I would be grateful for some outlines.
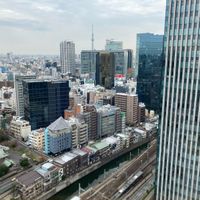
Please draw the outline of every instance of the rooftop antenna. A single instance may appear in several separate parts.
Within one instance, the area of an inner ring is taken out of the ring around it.
[[[94,51],[94,37],[93,24],[92,25],[92,36],[91,40],[92,44],[92,51]]]
[[[92,74],[94,66],[94,36],[93,23],[92,26],[92,31],[91,44],[92,49],[90,50],[92,50],[91,53],[91,59],[90,72],[90,79],[93,75]]]

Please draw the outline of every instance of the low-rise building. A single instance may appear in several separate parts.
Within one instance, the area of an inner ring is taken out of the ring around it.
[[[99,157],[97,149],[95,149],[89,146],[87,146],[82,148],[81,149],[81,150],[88,154],[88,163],[90,164],[95,162],[100,159],[99,158]]]
[[[79,149],[75,149],[71,151],[73,152],[71,153],[78,155],[79,157],[79,166],[84,167],[88,166],[88,154],[85,152]]]
[[[57,157],[54,161],[55,165],[56,165],[64,170],[63,171],[64,176],[70,176],[74,174],[78,171],[79,171],[79,158],[78,158],[79,156],[73,153],[69,152],[66,153],[62,155],[63,156]]]
[[[130,136],[126,134],[124,134],[120,133],[122,134],[117,134],[118,138],[119,136],[120,142],[120,148],[123,149],[124,148],[128,148],[130,144]]]
[[[134,132],[140,134],[142,138],[146,138],[147,134],[147,131],[142,128],[136,128],[135,127]]]
[[[29,141],[31,146],[36,149],[41,151],[44,150],[45,145],[44,130],[46,130],[42,128],[40,129],[31,131],[31,133],[29,135]]]
[[[102,141],[108,144],[110,148],[112,151],[113,152],[119,151],[120,149],[120,141],[119,137],[113,136],[109,136],[111,137],[104,138]]]
[[[23,174],[16,178],[16,189],[18,193],[22,200],[31,200],[36,199],[37,196],[41,195],[41,194],[44,190],[44,188],[43,183],[44,183],[43,179],[39,173],[35,171],[30,171],[30,172]]]
[[[27,141],[25,140],[27,140],[29,135],[31,132],[31,127],[28,121],[24,120],[23,120],[19,117],[13,117],[13,118],[10,124],[10,130],[13,135],[19,140]]]
[[[98,142],[91,145],[92,148],[96,149],[96,150],[98,154],[99,157],[100,155],[100,158],[103,158],[107,156],[108,153],[109,155],[109,144],[103,141],[99,142]]]
[[[40,167],[37,169],[36,170],[42,177],[44,180],[44,191],[47,191],[53,187],[58,184],[58,183],[61,179],[62,177],[58,167],[51,163],[46,163],[44,164]]]

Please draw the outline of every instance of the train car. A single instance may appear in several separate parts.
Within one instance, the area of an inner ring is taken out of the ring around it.
[[[131,186],[135,184],[143,177],[143,173],[142,171],[138,171],[135,175],[130,177],[126,182],[123,187],[121,187],[118,191],[119,196],[120,196],[127,191],[130,187]]]

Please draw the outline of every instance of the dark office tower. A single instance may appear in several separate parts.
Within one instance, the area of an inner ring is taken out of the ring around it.
[[[200,48],[200,36],[199,32],[200,28],[200,0],[167,0],[166,5],[165,32],[164,42],[165,62],[164,83],[161,120],[159,141],[158,164],[156,200],[200,200],[200,56],[199,52]]]
[[[69,104],[69,92],[70,90],[68,81],[61,80],[57,81],[43,80],[27,80],[23,81],[24,103],[24,107],[25,119],[29,121],[33,130],[39,128],[46,127],[51,123],[61,116],[65,115],[64,114],[64,110],[68,108]]]
[[[97,54],[96,61],[96,85],[100,85],[106,88],[106,89],[110,89],[114,87],[114,81],[115,65],[115,61],[114,53],[105,52],[101,52]]]
[[[96,140],[97,138],[97,111],[94,105],[87,104],[83,106],[83,112],[85,121],[88,125],[88,139],[91,140]]]
[[[128,58],[127,63],[128,69],[127,70],[133,67],[133,51],[130,49],[128,49],[124,50],[128,52]]]
[[[137,92],[139,99],[139,101],[145,103],[147,109],[152,109],[158,112],[160,112],[159,111],[161,107],[161,86],[162,74],[161,74],[163,66],[162,60],[163,50],[163,35],[156,35],[149,33],[140,34],[137,34],[137,43],[136,58],[136,62],[138,70],[137,83]]]

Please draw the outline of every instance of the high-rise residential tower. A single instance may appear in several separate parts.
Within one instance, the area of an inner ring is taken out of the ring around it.
[[[136,68],[138,69],[137,82],[137,92],[139,99],[140,102],[144,102],[146,106],[148,109],[152,109],[158,112],[160,111],[161,101],[161,88],[162,74],[163,62],[162,64],[163,58],[163,35],[158,35],[150,33],[139,33],[141,34],[137,34],[137,39],[136,62]]]
[[[76,67],[75,60],[75,43],[71,41],[62,41],[60,44],[60,56],[61,68],[61,72],[64,73],[70,73],[74,74],[75,72],[75,65]]]
[[[22,81],[24,80],[31,79],[35,79],[36,77],[36,75],[15,75],[15,83],[14,81],[16,96],[16,105],[17,109],[16,112],[17,116],[25,117],[24,116],[24,103],[23,88]]]
[[[130,125],[134,125],[137,124],[138,120],[138,96],[135,94],[129,94],[121,93],[117,93],[115,96],[115,106],[119,107],[121,110],[121,111],[125,113],[126,117],[126,123]]]
[[[164,47],[165,57],[165,65],[162,112],[160,129],[157,174],[157,181],[156,200],[200,200],[200,113],[200,42],[200,36],[199,32],[200,20],[200,0],[167,0],[166,8]]]

